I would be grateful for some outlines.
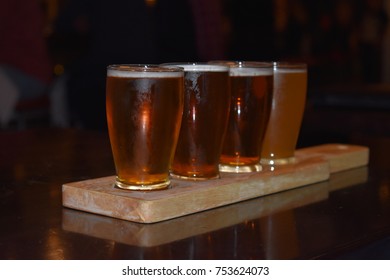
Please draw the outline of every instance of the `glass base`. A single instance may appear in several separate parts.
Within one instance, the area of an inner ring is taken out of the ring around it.
[[[115,186],[121,189],[132,190],[143,191],[147,191],[160,190],[168,188],[170,185],[170,180],[165,181],[160,183],[153,184],[149,184],[141,185],[143,184],[138,185],[134,184],[127,184],[117,179],[116,178]]]
[[[211,177],[197,177],[195,173],[194,176],[186,176],[173,173],[170,174],[172,178],[184,180],[198,181],[202,181],[215,179],[219,179],[220,177],[220,175],[219,174]]]
[[[246,173],[257,172],[262,171],[262,167],[260,164],[250,165],[232,165],[220,164],[219,167],[220,172],[233,173]]]
[[[296,158],[294,157],[290,157],[288,158],[272,159],[262,158],[260,161],[261,164],[266,165],[281,165],[292,164],[296,162]]]

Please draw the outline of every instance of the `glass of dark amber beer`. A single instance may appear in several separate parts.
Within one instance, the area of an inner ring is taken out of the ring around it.
[[[263,139],[268,121],[273,91],[273,70],[272,63],[261,62],[229,61],[225,62],[221,61],[215,61],[210,64],[226,64],[230,66],[230,77],[231,99],[230,115],[222,152],[220,159],[220,171],[225,172],[241,173],[261,171],[260,158]]]
[[[133,190],[151,190],[167,188],[170,184],[169,172],[177,142],[183,109],[184,93],[184,73],[182,68],[165,68],[154,65],[110,65],[107,69],[106,92],[106,109],[109,134],[116,171],[116,187]]]
[[[298,139],[306,102],[307,86],[307,65],[303,63],[274,62],[274,90],[271,113],[263,143],[261,160],[261,164],[274,165],[294,163],[295,159],[294,155]]]
[[[171,170],[171,177],[189,180],[203,180],[219,178],[219,160],[228,119],[230,102],[229,79],[229,67],[221,65],[211,65],[199,63],[170,63],[165,65],[173,65],[184,68],[185,76],[184,82],[185,86],[184,110],[183,115],[179,138]]]

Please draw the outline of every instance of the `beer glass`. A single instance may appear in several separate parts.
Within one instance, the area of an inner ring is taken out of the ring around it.
[[[230,102],[229,79],[229,67],[220,65],[211,65],[199,63],[170,63],[163,66],[172,65],[178,66],[184,68],[185,76],[184,82],[185,86],[184,108],[182,122],[177,146],[172,166],[171,173],[171,177],[189,180],[202,180],[219,178],[219,160],[228,119]]]
[[[106,91],[106,109],[109,135],[116,171],[116,187],[133,190],[151,190],[167,188],[170,184],[169,175],[170,166],[172,161],[178,138],[183,108],[184,94],[184,73],[182,68],[165,68],[154,65],[111,65],[107,68]]]
[[[226,64],[230,66],[231,107],[228,125],[220,159],[220,171],[225,172],[243,173],[261,171],[260,159],[262,143],[265,131],[268,121],[273,90],[273,72],[272,63],[252,62],[239,61],[235,62],[231,61],[212,61],[211,64]]]
[[[301,125],[305,107],[307,90],[307,68],[306,64],[302,63],[274,62],[274,91],[270,116],[269,121],[263,143],[261,160],[261,164],[273,165],[293,163],[295,161],[294,154],[299,135]]]

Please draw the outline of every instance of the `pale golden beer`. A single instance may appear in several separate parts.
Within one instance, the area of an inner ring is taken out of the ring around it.
[[[116,171],[116,187],[134,190],[150,190],[166,188],[170,185],[169,174],[170,166],[172,161],[178,138],[183,108],[184,92],[184,71],[179,68],[167,68],[151,65],[110,65],[107,70],[106,91],[106,109],[109,134]]]
[[[185,98],[183,115],[179,138],[171,170],[171,176],[177,178],[195,180],[202,180],[219,178],[219,160],[228,119],[230,102],[229,79],[229,67],[223,66],[191,63],[189,64],[175,64],[176,66],[183,67],[185,72]]]
[[[228,62],[230,66],[231,103],[229,120],[220,161],[220,171],[237,173],[261,171],[260,159],[262,143],[269,116],[273,90],[273,72],[272,63],[248,62]]]
[[[307,90],[307,64],[274,62],[274,91],[272,104],[272,108],[263,144],[261,160],[262,164],[276,165],[281,164],[293,163],[295,159],[294,154],[299,135],[301,125],[305,107]]]

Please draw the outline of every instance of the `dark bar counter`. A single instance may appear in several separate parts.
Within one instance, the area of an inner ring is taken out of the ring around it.
[[[65,183],[113,175],[115,172],[107,133],[72,129],[35,128],[18,131],[1,131],[0,137],[0,259],[73,259],[77,260],[122,259],[386,259],[390,258],[390,138],[367,135],[355,136],[349,139],[350,143],[368,146],[370,150],[370,165],[332,174],[327,181],[294,189],[154,224],[140,224],[65,208],[62,204],[61,186]],[[316,140],[309,144],[321,144]]]

